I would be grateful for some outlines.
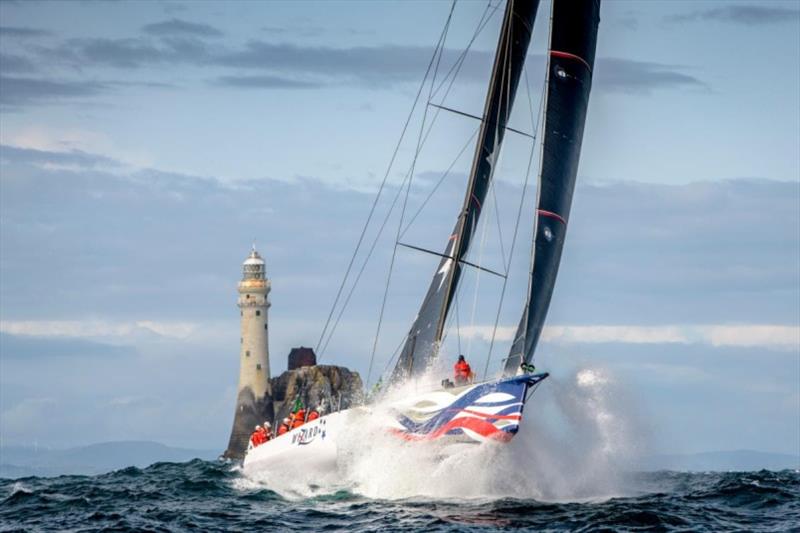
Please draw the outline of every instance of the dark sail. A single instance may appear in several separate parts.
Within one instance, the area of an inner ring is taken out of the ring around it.
[[[409,332],[392,376],[396,380],[423,372],[431,358],[435,356],[452,300],[457,289],[462,267],[478,222],[504,136],[507,122],[511,112],[527,52],[539,0],[508,0],[494,63],[464,204],[446,248],[418,314]]]
[[[514,374],[521,362],[530,363],[545,321],[557,275],[567,227],[577,172],[592,79],[599,20],[600,0],[554,0],[551,28],[543,143],[530,286],[528,300],[505,366],[505,374]]]

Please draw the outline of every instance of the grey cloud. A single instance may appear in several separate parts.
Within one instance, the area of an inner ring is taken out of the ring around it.
[[[267,255],[281,309],[278,320],[321,321],[356,238],[371,199],[370,194],[328,186],[313,180],[280,181],[266,180],[227,186],[217,181],[148,170],[127,177],[102,171],[107,162],[82,153],[58,154],[5,147],[2,151],[4,222],[1,226],[3,297],[0,304],[7,319],[22,320],[39,311],[32,303],[48,297],[48,288],[38,282],[55,265],[63,282],[48,309],[52,319],[72,318],[76,306],[113,319],[138,317],[146,310],[165,320],[220,317],[219,309],[229,305],[231,283],[238,277],[238,259],[255,234]],[[628,183],[578,186],[558,288],[551,313],[554,323],[593,324],[599,316],[607,323],[653,324],[742,322],[795,323],[800,319],[798,279],[800,272],[800,191],[797,184],[771,181],[737,180],[674,186]],[[438,250],[461,200],[463,180],[455,178],[444,185],[429,207],[402,240]],[[374,294],[381,291],[386,272],[376,267],[367,271],[353,303],[354,319],[369,321],[374,315]],[[404,250],[395,280],[398,287],[416,287],[431,274],[427,259]],[[514,224],[506,208],[519,198],[519,187],[499,181],[497,191],[504,228]],[[410,199],[409,218],[426,194],[432,180],[421,178]],[[509,278],[509,294],[521,295],[526,290],[521,276]],[[501,259],[488,247],[482,265],[502,269]],[[391,246],[379,246],[373,265],[382,265]],[[518,253],[514,272],[526,272],[525,253]],[[413,295],[403,295],[394,303],[414,308]],[[530,227],[522,227],[519,243],[528,242]],[[323,302],[310,314],[303,302]],[[763,222],[764,212],[770,212],[769,228]],[[199,301],[196,286],[206,287]],[[191,257],[192,268],[186,272],[186,257]],[[108,300],[108,290],[118,296]]]
[[[749,5],[733,4],[727,6],[695,11],[690,13],[666,17],[667,22],[686,22],[702,20],[718,21],[753,26],[758,26],[800,22],[800,10],[794,8],[757,5]]]
[[[221,45],[212,47],[200,39],[169,37],[154,42],[147,39],[75,39],[43,54],[56,56],[78,68],[94,65],[130,69],[167,64],[182,64],[203,67],[213,66],[240,71],[217,79],[219,85],[238,87],[273,87],[277,85],[311,88],[334,84],[355,84],[373,87],[391,87],[401,84],[419,81],[432,50],[426,47],[388,45],[371,47],[335,48],[278,44],[255,40],[238,49],[228,49]],[[599,58],[597,64],[597,89],[612,92],[647,92],[658,89],[705,87],[704,82],[677,66],[615,58]],[[459,81],[485,83],[491,69],[492,53],[474,50],[468,55],[459,72]],[[457,60],[462,51],[447,49],[443,53],[441,78]],[[541,71],[545,59],[540,55],[530,55],[529,60],[534,71]],[[255,77],[246,71],[263,73]]]
[[[656,89],[683,88],[708,88],[707,84],[696,77],[681,71],[680,67],[654,63],[615,58],[599,58],[597,62],[594,81],[598,89],[613,92],[646,93]]]
[[[9,109],[13,109],[27,105],[79,99],[98,95],[108,90],[108,86],[102,83],[93,81],[72,81],[62,80],[58,81],[23,77],[0,76],[0,106]]]
[[[312,82],[295,80],[277,76],[263,75],[261,76],[222,76],[217,78],[214,82],[215,84],[229,87],[253,89],[298,89],[319,88],[321,84]]]
[[[267,43],[260,41],[252,41],[243,49],[218,56],[212,60],[219,65],[297,73],[315,79],[331,80],[336,79],[372,85],[388,85],[419,80],[422,73],[421,68],[432,52],[429,48],[404,46],[360,47],[337,49],[322,47],[300,47],[295,45]],[[705,83],[676,66],[614,58],[600,58],[597,62],[597,89],[612,92],[647,92],[652,90],[687,87],[706,87]],[[458,79],[473,81],[486,81],[493,56],[486,52],[471,52],[464,63]],[[445,50],[442,61],[444,73],[455,61],[461,52],[454,50]],[[537,70],[543,66],[544,58],[540,55],[530,55],[529,59]]]
[[[158,36],[184,36],[207,37],[219,37],[224,35],[222,31],[209,25],[200,23],[194,23],[175,18],[173,18],[162,22],[145,25],[142,29],[147,34]]]
[[[52,35],[52,32],[45,30],[35,28],[23,27],[0,26],[0,35],[8,37],[27,38],[32,38]]]
[[[12,54],[0,53],[0,70],[5,73],[27,73],[37,71],[36,67],[30,59],[26,57]]]
[[[41,337],[0,333],[0,353],[3,360],[13,359],[36,360],[44,358],[60,357],[73,359],[82,358],[104,358],[110,356],[116,357],[132,355],[137,352],[133,347],[112,345],[104,343],[79,339],[60,337]]]
[[[62,165],[70,165],[89,169],[99,167],[117,167],[121,166],[119,162],[111,158],[78,150],[64,151],[51,151],[17,147],[9,145],[0,145],[0,160],[26,164],[41,165],[51,164]]]
[[[162,63],[169,55],[164,49],[157,47],[146,41],[139,39],[103,39],[76,39],[68,41],[64,46],[59,47],[56,51],[62,58],[71,60],[76,66],[90,64],[102,66],[111,66],[121,68],[136,68],[146,64]]]

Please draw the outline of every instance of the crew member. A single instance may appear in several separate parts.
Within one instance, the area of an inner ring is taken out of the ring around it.
[[[290,421],[288,417],[284,418],[281,424],[278,428],[277,432],[277,436],[280,436],[288,432],[290,428]]]
[[[464,355],[459,355],[458,360],[454,366],[454,380],[457,385],[462,385],[467,384],[472,376],[471,366],[466,362]]]
[[[264,442],[264,430],[261,425],[256,425],[254,431],[251,435],[250,439],[250,443],[252,447],[256,447]]]
[[[271,424],[267,421],[266,420],[263,424],[263,428],[264,438],[263,442],[265,443],[272,439],[271,428]]]
[[[314,409],[311,409],[308,414],[307,418],[307,422],[310,422],[319,418],[319,416],[320,416],[318,411]]]
[[[293,429],[297,428],[301,426],[305,423],[305,416],[306,412],[304,408],[300,407],[294,414],[294,416],[291,427]]]

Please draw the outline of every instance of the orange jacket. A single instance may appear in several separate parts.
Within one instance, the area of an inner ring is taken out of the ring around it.
[[[318,419],[319,417],[319,413],[315,410],[311,410],[308,415],[307,420],[307,422]]]
[[[472,372],[469,364],[465,361],[458,361],[454,366],[455,379],[460,380],[468,380]]]
[[[289,427],[285,424],[282,423],[279,427],[277,432],[277,436],[283,435],[289,431]]]
[[[305,422],[305,410],[301,408],[295,414],[292,423],[292,429],[302,426]]]

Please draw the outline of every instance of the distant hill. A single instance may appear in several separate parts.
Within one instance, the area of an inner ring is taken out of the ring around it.
[[[719,451],[688,454],[670,454],[654,455],[645,459],[641,465],[641,470],[706,471],[740,471],[800,469],[800,455],[795,455],[772,453],[749,450],[735,450],[733,451]]]
[[[86,446],[63,449],[47,449],[30,447],[10,446],[0,447],[0,477],[13,478],[28,476],[52,476],[70,474],[84,474],[89,475],[102,473],[130,466],[144,467],[157,462],[184,462],[196,458],[211,460],[217,458],[219,450],[200,450],[170,447],[159,443],[147,441],[119,441],[94,444]]]

